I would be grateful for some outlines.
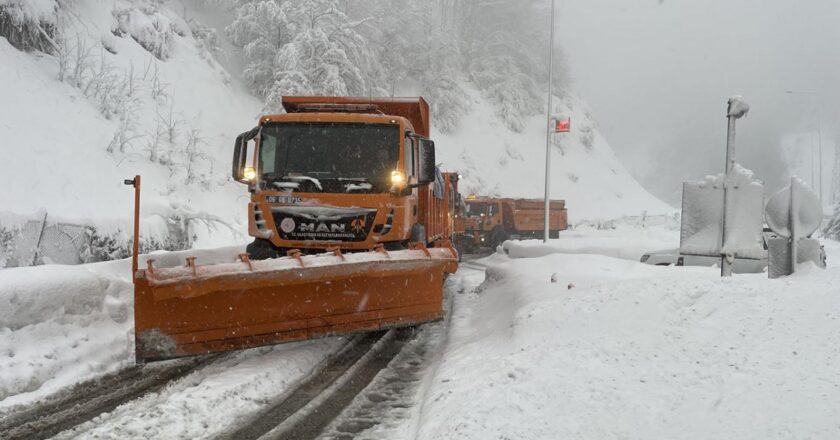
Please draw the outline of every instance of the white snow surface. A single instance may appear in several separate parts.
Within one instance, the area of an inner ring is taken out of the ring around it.
[[[661,250],[676,249],[679,245],[679,230],[672,227],[666,227],[644,228],[625,225],[620,225],[613,229],[599,229],[591,227],[580,227],[560,232],[558,239],[550,239],[547,244],[539,240],[513,240],[504,242],[501,246],[503,252],[511,258],[535,258],[557,253],[570,254],[588,254],[603,255],[626,260],[639,261],[642,255],[648,252]]]
[[[441,361],[423,401],[417,439],[527,438],[532,439],[603,439],[607,438],[734,439],[839,438],[840,430],[840,369],[836,368],[840,350],[840,298],[835,287],[840,280],[837,243],[827,243],[832,266],[824,271],[810,266],[797,275],[779,280],[768,280],[765,274],[741,275],[722,280],[713,268],[659,267],[598,255],[551,254],[543,257],[512,259],[500,253],[481,261],[487,266],[486,281],[476,290],[456,297],[456,314]]]

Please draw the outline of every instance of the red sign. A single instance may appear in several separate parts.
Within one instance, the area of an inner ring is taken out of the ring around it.
[[[558,118],[553,120],[554,124],[554,133],[570,132],[571,124],[570,118],[565,117],[563,118]]]

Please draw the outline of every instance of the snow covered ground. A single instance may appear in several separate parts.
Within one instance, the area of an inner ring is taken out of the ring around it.
[[[712,438],[798,438],[831,439],[840,437],[840,308],[840,247],[828,242],[829,270],[806,267],[793,277],[769,281],[765,274],[742,275],[720,280],[717,269],[690,267],[655,267],[602,255],[556,253],[543,256],[513,259],[498,253],[482,261],[487,265],[487,279],[475,291],[456,297],[456,315],[441,362],[422,403],[418,439],[526,438],[533,439],[575,438],[580,439],[633,438],[701,439]],[[617,248],[623,248],[629,236],[616,240]]]
[[[723,281],[715,268],[649,266],[636,262],[635,251],[671,244],[676,237],[670,228],[623,228],[607,231],[579,229],[543,248],[536,243],[508,243],[508,251],[521,252],[517,259],[500,252],[480,261],[487,274],[465,266],[449,286],[456,297],[449,331],[436,355],[422,357],[409,395],[400,397],[381,423],[359,433],[359,438],[433,439],[518,438],[541,439],[570,438],[803,438],[828,439],[840,437],[840,304],[840,243],[826,241],[829,265],[826,271],[806,266],[795,276],[769,281],[764,274],[739,275]],[[29,403],[69,385],[131,364],[133,346],[131,297],[127,261],[78,266],[52,266],[0,270],[0,314],[7,326],[0,341],[0,414],[18,404]],[[264,406],[268,400],[294,384],[342,341],[329,339],[240,352],[65,434],[87,438],[132,438],[150,435],[172,438],[207,438]],[[200,263],[231,260],[239,247],[200,252]],[[180,264],[183,254],[156,254],[160,265]]]

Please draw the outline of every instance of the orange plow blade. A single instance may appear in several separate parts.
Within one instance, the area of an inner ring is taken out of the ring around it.
[[[457,253],[449,247],[431,248],[420,247],[413,250],[387,252],[383,250],[343,255],[338,250],[332,254],[297,256],[253,262],[244,255],[239,262],[196,267],[192,258],[185,267],[154,268],[151,261],[147,269],[137,271],[135,278],[135,311],[136,357],[139,363],[183,356],[226,351],[299,340],[410,325],[440,319],[443,315],[443,283],[445,274],[457,270]]]

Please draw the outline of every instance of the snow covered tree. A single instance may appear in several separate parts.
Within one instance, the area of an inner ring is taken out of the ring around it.
[[[226,29],[234,43],[244,48],[246,57],[245,76],[254,92],[267,98],[266,108],[270,110],[277,110],[281,96],[292,94],[353,95],[381,95],[385,90],[376,85],[381,72],[368,40],[356,30],[367,20],[353,21],[340,9],[338,0],[260,0],[245,3],[238,8],[236,20]]]
[[[233,44],[240,46],[244,49],[245,63],[243,74],[251,89],[259,96],[267,96],[273,81],[275,69],[274,62],[277,53],[286,42],[291,40],[290,27],[284,11],[275,0],[262,0],[245,3],[237,8],[235,20],[225,29]]]
[[[544,110],[543,88],[547,80],[547,32],[544,26],[533,26],[548,16],[539,1],[501,2],[494,0],[433,0],[426,2],[401,0],[241,0],[236,10],[236,20],[226,29],[233,43],[244,48],[245,58],[244,75],[254,93],[267,100],[266,110],[277,111],[282,95],[308,94],[380,96],[409,92],[425,96],[433,107],[433,124],[443,132],[453,132],[472,104],[465,86],[470,83],[496,108],[496,112],[506,125],[517,132],[524,128],[524,118]],[[565,82],[562,63],[558,63],[560,75],[555,75],[555,90],[559,90]]]

